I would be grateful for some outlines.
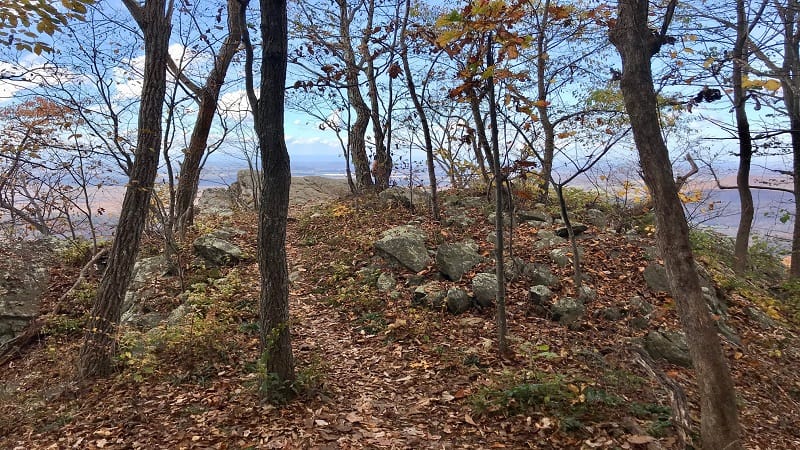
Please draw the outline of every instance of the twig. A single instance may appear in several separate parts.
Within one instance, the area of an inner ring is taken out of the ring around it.
[[[656,367],[655,363],[645,350],[639,347],[633,347],[635,361],[644,368],[647,373],[653,378],[666,390],[669,396],[672,413],[672,420],[678,435],[678,440],[679,448],[685,448],[693,443],[690,436],[690,430],[686,395],[680,385],[669,378],[661,371]]]
[[[56,312],[59,306],[59,305],[63,303],[71,293],[75,290],[85,281],[86,275],[89,269],[103,256],[108,253],[108,248],[103,248],[94,255],[81,269],[76,280],[72,286],[60,297],[55,307]]]

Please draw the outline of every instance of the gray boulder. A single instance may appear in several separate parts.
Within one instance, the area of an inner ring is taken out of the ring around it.
[[[537,285],[542,285],[550,287],[555,287],[560,284],[558,279],[547,266],[539,264],[532,264],[534,265],[529,265],[524,274],[524,277],[531,281],[532,284]]]
[[[756,307],[749,307],[746,309],[746,313],[749,318],[753,320],[760,325],[763,329],[767,329],[772,328],[777,326],[777,322],[771,317],[766,313],[760,309]]]
[[[426,206],[430,200],[430,195],[426,192],[417,188],[411,189],[403,187],[394,186],[386,189],[379,193],[379,198],[386,203],[394,203],[399,204],[405,207],[414,207],[416,208]]]
[[[574,235],[578,236],[582,234],[588,230],[588,228],[585,224],[579,223],[572,223],[572,227]],[[568,238],[569,235],[566,226],[563,226],[556,229],[555,234],[562,238]]]
[[[553,295],[551,290],[546,286],[539,285],[529,288],[529,298],[531,305],[531,310],[533,314],[539,317],[547,318],[551,316],[553,303],[552,302]]]
[[[585,212],[585,218],[586,222],[598,228],[602,229],[606,227],[608,223],[608,219],[607,215],[603,211],[596,209],[587,209]]]
[[[447,226],[451,226],[466,227],[473,224],[475,221],[475,219],[467,214],[463,209],[456,208],[452,208],[446,212],[446,216],[444,221]]]
[[[438,310],[442,309],[445,305],[445,298],[447,294],[439,284],[434,282],[432,282],[420,286],[415,289],[412,299],[412,304]]]
[[[458,281],[468,271],[484,259],[477,253],[478,247],[474,242],[468,241],[458,243],[446,243],[439,246],[436,255],[436,263],[441,273],[448,279],[454,281]]]
[[[529,211],[524,210],[518,211],[517,215],[518,219],[522,222],[536,222],[543,223],[547,224],[552,223],[552,218],[547,212],[540,210],[533,210]]]
[[[414,272],[420,272],[431,262],[425,244],[425,232],[414,226],[408,225],[404,225],[385,231],[382,238],[375,243],[374,247],[381,256],[391,262],[405,267]]]
[[[572,328],[577,326],[585,313],[585,306],[580,300],[569,297],[565,297],[555,302],[551,309],[552,320],[557,321],[561,324]]]
[[[457,288],[452,288],[448,290],[446,298],[446,305],[449,312],[456,315],[467,311],[471,306],[471,301],[467,293],[463,289]]]
[[[549,253],[550,259],[560,267],[566,267],[570,265],[572,261],[570,254],[571,250],[564,248],[558,248],[552,249]]]
[[[219,230],[199,236],[192,244],[196,254],[213,265],[219,266],[234,265],[243,259],[244,255],[240,248],[228,240],[238,231],[228,230]]]
[[[496,275],[492,273],[478,273],[473,277],[472,284],[473,293],[477,304],[483,307],[488,307],[493,303],[497,295],[498,289],[498,284]]]
[[[645,269],[642,274],[648,287],[654,292],[670,292],[670,288],[668,282],[666,269],[663,265],[656,263],[650,263]]]
[[[650,331],[644,339],[644,348],[650,356],[656,359],[663,359],[673,364],[688,368],[692,368],[692,362],[689,353],[688,346],[685,335],[681,332],[657,331]]]
[[[200,214],[215,215],[231,215],[234,207],[234,198],[231,193],[227,188],[205,188],[202,192],[198,200],[197,209]]]

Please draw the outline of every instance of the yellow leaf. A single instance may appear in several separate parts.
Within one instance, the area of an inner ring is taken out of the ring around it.
[[[706,59],[703,64],[703,67],[707,69],[714,63],[716,59],[714,57],[710,57]]]
[[[693,54],[695,53],[693,49],[689,47],[685,47],[683,51],[689,54]]]
[[[781,87],[781,83],[777,80],[773,79],[771,79],[765,82],[764,81],[763,87],[768,90],[772,91],[776,91]]]
[[[546,107],[550,105],[550,102],[546,100],[542,99],[541,99],[534,102],[533,105],[537,107]]]

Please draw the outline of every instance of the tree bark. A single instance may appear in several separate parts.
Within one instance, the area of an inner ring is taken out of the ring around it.
[[[252,61],[252,47],[247,29],[243,30],[247,56],[246,71],[248,97],[253,111],[255,128],[260,143],[262,188],[259,214],[258,259],[261,278],[260,311],[260,348],[266,374],[275,376],[282,382],[292,381],[295,377],[293,356],[290,337],[289,308],[289,285],[285,243],[288,214],[289,192],[291,181],[290,161],[284,134],[284,111],[288,45],[287,13],[286,0],[260,0],[261,13],[262,61],[260,82],[261,98],[256,98],[253,86]],[[246,10],[246,0],[242,6]]]
[[[504,252],[504,216],[505,204],[504,179],[501,169],[499,141],[499,132],[497,116],[497,108],[495,96],[495,84],[493,75],[487,78],[487,87],[489,99],[489,115],[491,127],[491,148],[492,164],[495,192],[495,231],[496,235],[495,252],[496,275],[498,290],[496,296],[496,319],[498,339],[498,349],[501,355],[507,354],[509,350],[507,339],[506,288]],[[487,53],[486,57],[487,67],[494,67],[493,40],[491,34],[487,38]]]
[[[473,89],[469,96],[469,101],[477,135],[478,149],[483,151],[483,157],[478,159],[481,161],[487,161],[489,166],[489,172],[494,173],[494,160],[491,148],[486,133],[486,126],[480,108],[480,100],[477,94]],[[488,178],[483,181],[488,182]],[[477,150],[475,154],[479,154]]]
[[[784,56],[781,81],[784,102],[789,116],[791,143],[793,159],[793,187],[795,202],[795,211],[791,255],[790,278],[800,278],[800,82],[800,35],[795,28],[800,6],[799,0],[788,0],[785,7],[778,6],[784,29]]]
[[[747,55],[745,50],[748,34],[748,25],[745,0],[737,0],[736,4],[737,12],[737,38],[733,53],[733,72],[732,76],[735,114],[739,144],[739,161],[737,173],[737,188],[740,200],[740,215],[734,247],[734,271],[739,274],[744,273],[747,268],[749,243],[755,211],[752,194],[750,187],[750,171],[753,152],[752,141],[746,107],[746,99],[743,86],[744,70],[747,65]]]
[[[652,33],[648,26],[648,0],[620,0],[618,7],[618,22],[610,31],[610,39],[621,55],[623,68],[621,88],[633,131],[645,182],[650,190],[654,203],[658,246],[664,259],[670,286],[689,345],[690,354],[696,371],[701,405],[701,437],[704,449],[742,449],[733,382],[721,349],[719,337],[703,297],[688,237],[688,227],[678,195],[666,145],[661,134],[651,70],[651,57],[659,51],[665,37],[666,21],[662,33]],[[669,7],[673,9],[677,0],[671,0]]]
[[[143,32],[145,47],[145,63],[138,123],[138,138],[133,165],[122,205],[114,242],[110,254],[107,268],[100,282],[81,350],[79,371],[82,378],[107,375],[112,371],[112,359],[116,351],[116,334],[120,319],[122,302],[130,280],[146,218],[149,210],[151,194],[157,171],[162,131],[161,119],[166,90],[166,72],[173,5],[172,0],[147,0],[142,7],[135,0],[123,0],[126,6]]]
[[[193,93],[198,97],[199,107],[194,127],[181,169],[176,195],[175,214],[175,231],[180,236],[184,235],[187,227],[193,223],[194,213],[194,201],[197,194],[202,160],[207,146],[208,138],[216,110],[221,89],[229,67],[239,48],[241,42],[243,22],[241,12],[241,5],[239,0],[228,0],[227,5],[228,19],[227,17],[228,34],[215,60],[214,65],[203,87],[199,89],[193,89]]]

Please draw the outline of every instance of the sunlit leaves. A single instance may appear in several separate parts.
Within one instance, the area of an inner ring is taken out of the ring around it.
[[[745,76],[742,81],[742,87],[745,89],[763,89],[769,91],[774,92],[781,88],[781,84],[779,80],[775,79],[751,79]]]
[[[83,20],[89,5],[93,4],[96,0],[62,0],[58,3],[45,0],[16,0],[0,2],[0,42],[19,50],[29,51],[38,54],[52,50],[49,46],[38,39],[41,35],[51,36],[70,20]]]

